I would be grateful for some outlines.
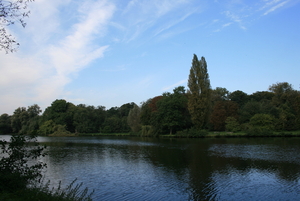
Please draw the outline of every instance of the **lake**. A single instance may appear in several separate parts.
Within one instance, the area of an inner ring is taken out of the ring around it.
[[[218,138],[196,139],[172,139],[125,137],[37,137],[40,142],[47,145],[48,156],[43,159],[48,165],[45,174],[46,180],[50,179],[53,186],[57,185],[61,180],[63,185],[70,184],[76,177],[78,182],[83,182],[83,186],[95,191],[93,195],[93,200],[163,200],[273,200],[300,200],[300,138]]]

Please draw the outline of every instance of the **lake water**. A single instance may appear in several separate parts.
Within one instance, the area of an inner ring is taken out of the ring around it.
[[[45,175],[46,179],[50,179],[54,187],[60,181],[67,185],[76,178],[78,182],[83,182],[83,186],[95,191],[93,195],[93,200],[163,200],[272,200],[300,200],[300,138],[227,138],[205,139],[169,139],[126,137],[38,137],[39,142],[47,145],[48,156],[43,159],[48,165]]]

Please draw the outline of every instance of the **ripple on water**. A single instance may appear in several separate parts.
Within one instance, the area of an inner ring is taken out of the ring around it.
[[[299,181],[299,176],[296,181],[291,181],[289,182],[278,177],[277,172],[270,172],[257,169],[251,168],[247,170],[241,171],[230,168],[228,170],[214,173],[211,178],[213,183],[208,186],[215,189],[207,189],[210,193],[210,197],[214,199],[211,200],[290,200],[295,200],[295,198],[299,197],[300,190]]]

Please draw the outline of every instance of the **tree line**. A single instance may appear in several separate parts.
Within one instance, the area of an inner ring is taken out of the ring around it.
[[[211,89],[209,77],[207,68],[207,64],[203,56],[199,61],[196,55],[194,55],[188,81],[188,87],[187,91],[183,86],[176,87],[172,92],[166,92],[161,95],[151,98],[138,105],[132,102],[124,104],[120,107],[113,107],[107,110],[102,106],[95,107],[83,104],[75,105],[62,99],[56,100],[52,102],[51,106],[47,107],[43,113],[37,104],[30,106],[17,108],[12,115],[4,114],[0,115],[0,134],[14,133],[46,135],[56,135],[72,133],[126,133],[130,132],[146,136],[154,136],[162,134],[185,134],[198,135],[205,134],[206,131],[225,131],[232,132],[245,131],[250,134],[265,133],[276,131],[289,131],[300,130],[300,91],[293,89],[292,85],[286,82],[276,83],[269,86],[268,91],[258,91],[250,95],[240,90],[229,92],[226,88],[218,87]]]

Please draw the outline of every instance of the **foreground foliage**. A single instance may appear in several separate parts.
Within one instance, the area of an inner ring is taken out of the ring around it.
[[[43,152],[44,148],[39,145],[36,141],[36,138],[32,136],[17,135],[11,137],[10,143],[4,140],[0,140],[1,149],[0,172],[0,191],[5,191],[12,192],[18,190],[25,189],[28,185],[38,181],[42,176],[41,171],[46,165],[45,163],[38,161],[39,157],[44,156]],[[30,160],[32,164],[28,164]]]
[[[35,136],[16,135],[11,137],[10,142],[3,140],[0,141],[1,148],[0,173],[0,200],[42,200],[68,200],[72,201],[91,200],[92,193],[88,195],[88,189],[86,188],[81,191],[82,183],[75,185],[76,179],[66,188],[62,189],[60,183],[57,189],[49,189],[50,181],[43,185],[42,176],[42,171],[47,165],[39,160],[39,159],[45,155],[44,151],[45,147],[39,145]]]
[[[58,184],[60,185],[56,188],[50,188],[49,186],[49,182],[45,184],[41,184],[40,186],[36,186],[29,188],[24,189],[13,192],[0,192],[0,200],[21,201],[76,201],[92,201],[91,195],[92,197],[93,192],[89,193],[87,188],[82,189],[81,191],[82,185],[82,183],[78,184],[75,185],[76,180],[75,179],[72,183],[65,188],[61,188],[61,183]]]

